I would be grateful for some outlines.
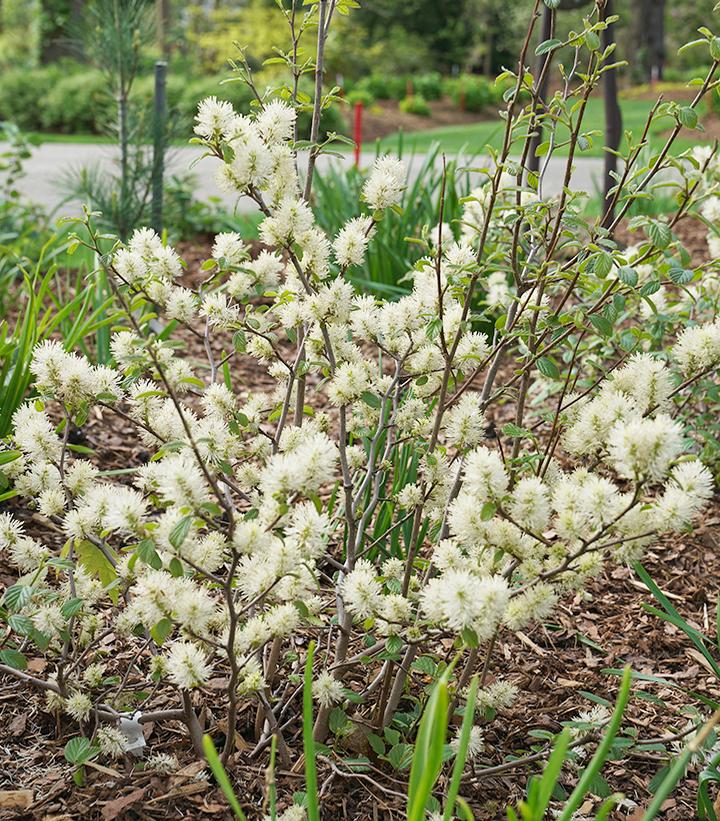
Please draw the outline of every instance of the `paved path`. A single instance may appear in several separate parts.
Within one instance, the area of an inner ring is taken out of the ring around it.
[[[66,193],[63,189],[62,178],[69,171],[88,165],[95,165],[109,173],[116,167],[117,152],[112,145],[105,144],[46,143],[34,148],[31,158],[24,162],[26,174],[18,183],[17,188],[31,200],[51,210],[57,209],[57,216],[79,213],[79,202],[63,203]],[[199,158],[202,152],[198,147],[174,147],[169,153],[168,165],[169,171],[180,174],[191,170],[196,180],[195,195],[197,199],[206,199],[211,196],[220,196],[230,211],[235,205],[234,198],[229,195],[221,195],[214,182],[214,172],[218,162],[213,158],[202,158],[190,169],[191,163]],[[598,158],[581,158],[576,161],[571,183],[573,188],[595,194],[602,172],[602,160]],[[547,196],[557,194],[561,189],[566,163],[565,158],[551,158],[545,179],[544,189]],[[320,172],[332,162],[347,166],[352,165],[352,156],[348,155],[340,159],[322,156],[317,164]],[[418,169],[424,159],[424,155],[416,155],[410,169],[411,174]],[[374,160],[374,152],[362,155],[361,164],[366,167]],[[245,199],[239,205],[240,210],[253,210],[254,206]],[[471,163],[476,167],[482,163],[475,158]]]

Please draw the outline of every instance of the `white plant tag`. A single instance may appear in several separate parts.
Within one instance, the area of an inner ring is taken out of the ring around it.
[[[139,719],[142,714],[139,710],[131,718],[121,717],[119,723],[119,728],[125,737],[126,741],[124,749],[128,753],[137,757],[142,756],[142,751],[146,744]]]

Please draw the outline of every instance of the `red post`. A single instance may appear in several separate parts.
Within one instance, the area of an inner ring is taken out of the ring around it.
[[[355,162],[355,167],[359,167],[360,157],[362,145],[362,122],[363,102],[357,102],[354,106],[354,122],[353,137],[355,144],[354,158]]]

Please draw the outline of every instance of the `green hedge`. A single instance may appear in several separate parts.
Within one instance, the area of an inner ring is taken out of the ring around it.
[[[116,103],[108,91],[105,77],[99,71],[73,61],[31,70],[14,70],[0,74],[0,120],[13,122],[24,130],[68,134],[105,133],[107,124],[114,121]],[[238,113],[249,113],[253,93],[241,82],[221,83],[227,74],[190,79],[170,72],[167,79],[167,100],[174,122],[173,132],[179,137],[190,136],[199,101],[211,95],[232,102]],[[131,96],[134,112],[151,112],[154,93],[154,76],[146,75],[136,80]],[[335,131],[343,134],[347,129],[343,115],[335,107],[324,113],[321,122],[322,132]],[[302,113],[299,118],[300,137],[306,139],[310,132],[310,113]]]

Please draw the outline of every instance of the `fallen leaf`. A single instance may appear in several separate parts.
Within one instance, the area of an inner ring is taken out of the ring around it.
[[[112,821],[117,818],[125,809],[143,798],[147,788],[140,788],[135,790],[127,796],[121,796],[105,804],[102,811],[102,816],[105,821]]]
[[[8,729],[11,735],[16,736],[22,735],[25,731],[27,722],[27,715],[23,713],[12,720],[8,726]]]

